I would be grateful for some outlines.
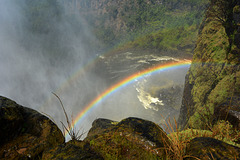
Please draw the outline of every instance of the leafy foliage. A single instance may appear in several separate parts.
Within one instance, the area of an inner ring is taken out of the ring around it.
[[[191,1],[185,0],[177,1],[173,0],[167,1],[159,1],[139,0],[133,0],[129,1],[123,1],[117,6],[111,5],[107,8],[107,12],[103,15],[97,16],[97,23],[93,24],[94,25],[96,34],[100,40],[103,40],[105,44],[109,44],[108,46],[123,44],[130,41],[139,41],[139,39],[143,39],[140,41],[145,41],[145,39],[157,34],[158,32],[171,33],[175,30],[179,31],[179,28],[193,28],[199,25],[202,19],[203,15],[204,9],[208,1],[207,0],[195,1]],[[172,49],[171,44],[169,46],[166,44],[169,40],[172,43],[180,43],[178,42],[173,42],[176,40],[170,38],[170,40],[164,39],[163,40],[165,44],[162,46],[168,49]],[[143,47],[146,48],[157,47],[150,43],[148,47],[146,42]],[[121,26],[116,29],[116,25],[109,23],[114,22],[122,24],[122,28]],[[180,39],[189,35],[180,35]],[[194,34],[197,34],[197,29],[195,29]],[[140,44],[134,47],[142,47]],[[109,26],[106,31],[106,26]],[[156,40],[156,39],[153,39],[149,41]],[[190,39],[193,37],[187,37]],[[111,33],[111,36],[108,34]]]
[[[197,31],[198,27],[196,26],[185,27],[178,27],[170,29],[164,29],[159,31],[153,32],[144,36],[140,37],[135,40],[123,45],[123,47],[130,48],[136,48],[151,49],[162,50],[160,51],[168,50],[172,51],[183,50],[187,53],[191,54],[197,35]]]
[[[192,43],[196,38],[192,35],[196,35],[198,27],[203,16],[204,9],[208,1],[208,0],[193,1],[187,0],[179,0],[181,1],[171,0],[167,1],[163,0],[132,0],[128,1],[124,0],[120,2],[114,2],[110,0],[104,2],[96,8],[91,8],[92,2],[91,0],[87,1],[80,1],[81,5],[86,5],[86,8],[81,8],[80,12],[92,29],[94,33],[100,42],[89,42],[102,49],[103,49],[124,44],[130,41],[134,41],[138,44],[139,40],[143,42],[146,38],[155,37],[147,41],[150,41],[149,45],[145,44],[135,45],[135,47],[166,49],[174,50],[183,48],[185,44],[189,46],[186,48],[191,48]],[[39,1],[35,0],[26,0],[17,3],[21,4],[24,11],[25,19],[25,28],[38,36],[47,36],[47,41],[39,42],[45,45],[43,48],[47,48],[49,54],[64,54],[70,49],[60,46],[62,39],[67,39],[68,35],[62,35],[64,31],[59,31],[63,21],[67,24],[74,27],[72,28],[75,35],[79,35],[86,36],[82,24],[78,23],[77,17],[73,14],[65,13],[62,4],[66,5],[65,2],[58,0],[43,0]],[[174,31],[178,32],[184,27],[184,32],[191,29],[190,34],[180,34],[177,38],[168,36],[167,38],[161,38]],[[183,38],[184,44],[178,48],[177,47]],[[66,2],[70,4],[74,2]],[[161,44],[158,43],[162,40]],[[84,37],[86,40],[88,37]],[[189,53],[191,51],[187,49]],[[55,55],[54,58],[58,58]]]

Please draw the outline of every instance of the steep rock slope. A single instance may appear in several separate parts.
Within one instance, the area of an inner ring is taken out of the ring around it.
[[[197,12],[201,12],[199,10],[203,8],[206,1],[203,0],[199,1],[191,1],[191,2],[184,0],[177,1],[173,0],[168,1],[162,0],[119,0],[73,0],[69,1],[63,0],[58,0],[63,3],[65,8],[69,14],[73,14],[79,11],[84,17],[88,17],[87,21],[91,21],[93,25],[102,25],[107,28],[109,27],[113,29],[115,33],[124,32],[128,30],[133,31],[137,27],[141,25],[146,24],[154,20],[149,18],[161,18],[160,15],[156,15],[162,9],[161,13],[166,14],[169,12],[169,18],[172,17],[171,12],[176,11],[179,15],[181,19],[181,15],[190,11],[197,10]],[[156,21],[162,19],[153,19]],[[143,14],[147,13],[148,15]]]
[[[211,3],[206,13],[206,16],[202,24],[193,57],[192,64],[187,74],[186,79],[183,99],[179,119],[178,121],[182,129],[185,127],[190,127],[203,129],[211,127],[211,125],[219,119],[227,120],[233,123],[234,127],[239,127],[240,103],[240,31],[240,2],[237,0],[211,0]]]
[[[175,32],[174,34],[181,32],[177,36],[171,35],[170,38],[174,41],[187,37],[191,37],[190,39],[186,40],[188,45],[192,45],[191,39],[195,39],[196,36],[194,36],[197,31],[198,26],[201,21],[204,10],[208,0],[192,0],[194,1],[182,0],[178,1],[174,0],[101,0],[57,0],[61,2],[69,15],[80,14],[87,24],[88,22],[96,36],[105,47],[111,47],[120,43],[120,44],[135,40],[136,38],[151,34],[150,37],[142,37],[149,40],[147,41],[151,47],[163,49],[164,48],[171,48],[171,44],[166,40],[163,37],[170,33]],[[183,26],[188,30],[189,34],[184,32]],[[184,46],[191,49],[194,47],[185,45]],[[143,47],[149,47],[145,42]],[[140,44],[142,48],[142,44],[145,40],[142,40]],[[159,33],[158,31],[164,31],[163,33]],[[168,32],[169,29],[173,29],[172,30]],[[184,35],[181,35],[182,31]],[[173,39],[177,37],[177,40]],[[161,43],[160,47],[158,43]]]

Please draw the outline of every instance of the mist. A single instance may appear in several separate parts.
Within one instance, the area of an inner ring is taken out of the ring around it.
[[[97,86],[96,82],[103,82],[93,75],[89,74],[85,77],[83,72],[81,79],[73,85],[74,91],[65,91],[65,94],[59,92],[62,85],[76,72],[87,64],[90,60],[95,58],[96,55],[90,46],[90,42],[96,42],[95,38],[88,29],[89,27],[80,16],[71,17],[61,4],[56,2],[59,6],[55,8],[47,1],[31,1],[25,0],[20,2],[16,0],[1,0],[0,3],[0,64],[0,95],[12,99],[21,105],[29,107],[48,114],[58,123],[65,120],[61,108],[57,99],[53,97],[52,92],[57,92],[62,99],[65,105],[67,110],[72,112],[72,107],[78,105],[75,103],[81,101],[82,93],[89,94],[89,88]],[[45,10],[41,11],[36,10],[36,7],[48,5]],[[50,99],[54,101],[50,103]],[[44,15],[44,12],[49,12]]]
[[[42,113],[47,115],[61,128],[60,121],[65,122],[65,117],[59,102],[52,92],[56,93],[61,99],[70,119],[76,117],[90,101],[100,94],[112,84],[116,82],[109,77],[100,72],[108,70],[103,66],[85,67],[89,64],[99,59],[98,44],[100,43],[91,31],[91,28],[78,12],[72,12],[59,1],[52,0],[52,1],[45,0],[41,1],[23,0],[20,2],[16,0],[0,0],[0,42],[0,95],[11,99],[24,106],[32,108]],[[129,116],[133,116],[148,119],[160,124],[162,118],[159,114],[161,107],[157,113],[153,110],[144,108],[138,98],[136,88],[141,83],[139,82],[128,86],[111,95],[98,106],[84,117],[84,120],[75,128],[87,132],[95,118],[106,118],[118,121]],[[152,88],[149,86],[160,84],[160,88],[166,86],[166,83],[183,84],[187,68],[170,72],[157,76],[154,80],[147,77],[144,79],[150,81],[144,88]],[[113,59],[113,68],[120,66],[131,68],[123,63]],[[44,7],[38,11],[37,7]],[[121,77],[118,80],[125,78]]]

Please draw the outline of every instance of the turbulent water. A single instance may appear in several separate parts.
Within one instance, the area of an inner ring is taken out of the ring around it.
[[[174,70],[171,69],[153,74],[149,74],[125,86],[118,89],[107,96],[94,107],[85,114],[76,128],[86,132],[90,129],[92,122],[97,118],[105,118],[118,121],[128,117],[137,117],[150,120],[160,125],[164,125],[166,120],[175,118],[177,119],[181,103],[184,80],[188,67]],[[95,62],[93,67],[79,76],[72,81],[70,81],[58,92],[69,115],[75,117],[93,100],[99,95],[111,86],[129,76],[142,70],[158,64],[180,60],[172,57],[147,54],[148,55],[140,54],[135,54],[128,52],[125,53],[121,53],[108,56],[101,55]],[[40,109],[51,116],[59,126],[61,126],[60,121],[64,121],[64,116],[56,97],[52,96],[50,100],[46,102]],[[94,73],[95,77],[91,77]]]
[[[64,113],[58,100],[51,92],[55,92],[61,99],[70,119],[74,119],[81,112],[85,109],[87,105],[111,86],[129,76],[147,68],[151,68],[155,65],[172,61],[178,61],[178,59],[171,57],[153,54],[133,53],[128,52],[109,55],[95,55],[96,51],[94,45],[99,43],[92,33],[90,28],[81,17],[76,12],[75,18],[69,18],[70,15],[66,15],[64,10],[60,19],[54,20],[46,14],[45,17],[47,22],[51,22],[51,26],[46,26],[46,29],[50,29],[48,34],[42,33],[40,29],[32,30],[35,24],[29,16],[34,18],[34,14],[27,14],[33,11],[31,7],[34,3],[29,6],[23,2],[5,0],[0,2],[0,41],[0,84],[0,95],[12,99],[21,105],[32,108],[47,115],[61,128],[61,121],[66,123]],[[81,130],[86,131],[91,127],[91,123],[97,118],[106,118],[118,121],[124,118],[132,116],[142,118],[156,122],[158,124],[164,124],[164,121],[170,117],[177,117],[179,112],[183,88],[184,78],[187,68],[182,69],[168,70],[155,74],[151,74],[143,77],[126,86],[119,89],[105,97],[99,104],[87,112],[76,128]],[[45,28],[44,21],[40,27]],[[43,9],[38,13],[45,13]],[[35,3],[41,6],[41,3]]]
[[[168,70],[155,74],[151,74],[144,76],[139,80],[135,80],[134,82],[112,94],[98,105],[92,113],[97,116],[92,118],[91,114],[88,115],[89,119],[102,117],[117,120],[131,116],[135,116],[153,121],[161,125],[165,124],[165,120],[168,120],[168,118],[177,118],[178,116],[181,103],[184,82],[186,71],[187,73],[188,67],[174,70]],[[108,57],[100,56],[101,61],[99,63],[103,70],[98,73],[104,76],[109,85],[110,86],[115,83],[126,77],[144,69],[154,66],[154,65],[174,61],[179,61],[179,59],[167,56],[160,56],[152,54],[146,54],[148,55],[140,54],[135,54],[129,52],[118,54]]]

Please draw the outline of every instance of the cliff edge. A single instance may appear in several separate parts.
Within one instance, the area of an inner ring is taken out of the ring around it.
[[[200,28],[199,35],[194,52],[194,54],[191,66],[186,76],[184,93],[178,122],[181,129],[188,128],[188,127],[200,129],[208,129],[220,119],[229,121],[235,127],[239,129],[240,127],[240,50],[240,1],[236,0],[211,0],[211,2],[204,19]]]

